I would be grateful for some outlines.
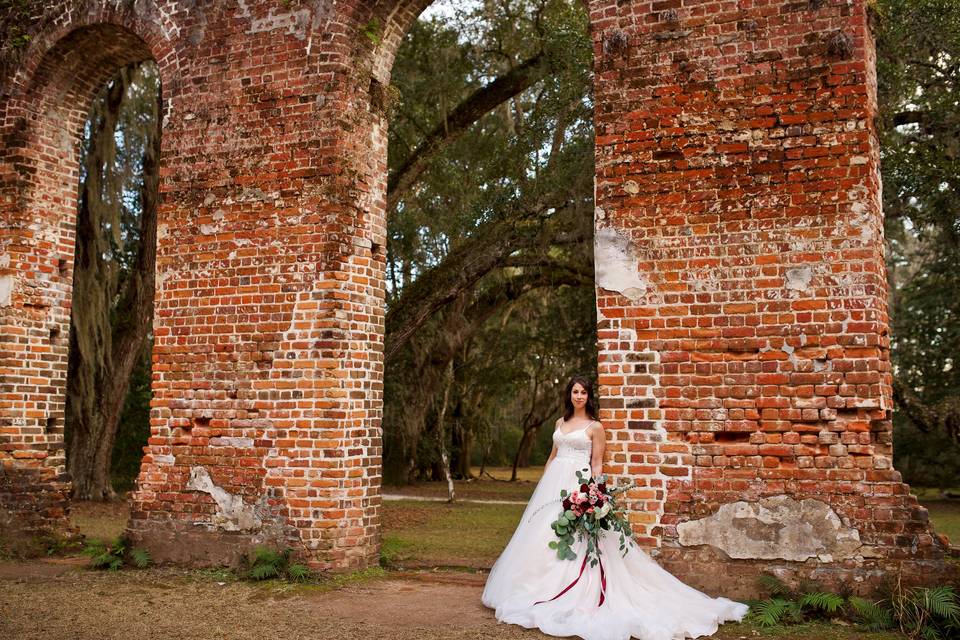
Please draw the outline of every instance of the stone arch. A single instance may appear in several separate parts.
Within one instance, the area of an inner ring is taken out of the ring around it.
[[[70,488],[65,466],[63,429],[77,194],[79,179],[79,151],[85,122],[95,93],[124,65],[158,57],[159,35],[107,10],[60,23],[58,28],[38,35],[23,54],[23,64],[15,75],[4,79],[0,111],[4,144],[0,156],[0,210],[5,224],[0,236],[0,290],[0,352],[6,360],[20,366],[0,373],[0,385],[14,398],[0,407],[3,438],[0,450],[0,502],[14,506],[0,522],[0,527],[42,529],[58,525],[65,515]],[[160,73],[171,76],[171,58]]]

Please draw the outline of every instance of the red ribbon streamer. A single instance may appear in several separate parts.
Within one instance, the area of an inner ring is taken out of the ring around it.
[[[605,596],[606,582],[604,570],[600,553],[598,547],[597,552],[597,557],[600,568],[601,582],[601,591],[600,598],[598,606],[602,606],[605,600]]]
[[[534,606],[538,604],[555,600],[571,589],[581,578],[586,566],[588,555],[586,552],[577,577],[561,591],[548,600],[535,601]],[[600,566],[601,580],[601,592],[598,606],[602,606],[605,600],[606,579],[604,570],[598,548],[598,561]]]

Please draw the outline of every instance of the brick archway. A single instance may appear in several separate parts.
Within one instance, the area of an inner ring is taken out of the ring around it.
[[[3,221],[0,237],[0,380],[4,400],[0,405],[0,500],[0,531],[43,528],[60,523],[67,509],[70,482],[66,474],[63,430],[77,195],[79,176],[79,149],[91,102],[98,91],[122,66],[156,57],[160,40],[153,25],[130,24],[107,8],[35,36],[18,74],[4,78],[0,116],[3,127],[2,171],[0,175],[0,217]],[[170,77],[176,64],[175,58],[168,58],[161,74]]]
[[[696,586],[749,594],[756,572],[874,583],[885,570],[902,569],[907,579],[933,579],[944,571],[943,547],[892,465],[890,380],[877,147],[874,57],[865,0],[812,2],[760,0],[741,10],[736,3],[594,0],[589,3],[595,58],[597,296],[601,409],[609,440],[608,471],[640,479],[633,507],[639,538],[669,569]],[[249,0],[236,6],[141,8],[110,18],[66,13],[34,41],[93,22],[155,26],[147,48],[161,64],[165,94],[152,434],[138,482],[129,533],[159,559],[215,565],[258,543],[295,546],[319,567],[348,568],[376,562],[379,540],[386,159],[384,91],[397,44],[427,0],[277,3]],[[52,258],[21,240],[25,199],[42,181],[18,170],[24,144],[4,142],[2,170],[7,262],[0,274],[14,284],[0,304],[4,341],[3,455],[6,513],[22,512],[35,481],[17,479],[22,469],[46,465],[58,483],[61,466],[36,460],[63,458],[58,439],[37,432],[46,423],[14,381],[47,378],[19,347],[49,338],[48,326],[33,320],[29,296],[52,280],[30,275],[30,263],[50,267]],[[48,47],[36,45],[0,99],[5,141],[17,140],[14,112],[36,102],[24,92]],[[63,318],[68,290],[60,287],[47,312]]]

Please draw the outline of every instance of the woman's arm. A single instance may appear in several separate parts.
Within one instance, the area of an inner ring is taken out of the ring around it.
[[[605,449],[605,433],[601,422],[596,422],[588,428],[592,429],[591,435],[592,441],[591,469],[592,477],[596,478],[602,473],[603,465],[603,457]]]

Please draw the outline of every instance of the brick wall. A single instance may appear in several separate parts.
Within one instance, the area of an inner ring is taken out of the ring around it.
[[[0,212],[0,445],[2,513],[35,513],[40,525],[62,522],[65,491],[62,426],[79,130],[93,91],[122,63],[151,56],[160,65],[164,103],[158,243],[152,430],[134,498],[129,533],[158,559],[199,564],[229,562],[253,544],[291,545],[317,567],[346,568],[375,563],[379,547],[386,160],[386,88],[397,45],[426,1],[248,2],[207,6],[138,3],[132,8],[71,4],[41,25],[14,76],[0,79]],[[871,569],[901,566],[912,575],[941,571],[943,550],[891,464],[890,381],[877,148],[871,116],[875,107],[873,53],[863,1],[591,1],[596,62],[598,320],[602,417],[609,432],[608,470],[635,478],[641,486],[631,494],[638,540],[685,580],[714,589],[706,576],[734,575],[745,592],[751,576],[765,567],[790,575],[825,575],[876,581]],[[732,561],[721,543],[702,543],[684,530],[738,502],[757,508],[783,496],[827,507],[845,530],[856,529],[861,544],[852,552],[797,561],[754,555]],[[21,499],[43,487],[50,500]]]
[[[670,570],[703,587],[733,589],[748,593],[758,570],[776,570],[783,576],[865,580],[874,569],[901,566],[909,580],[942,566],[943,544],[932,536],[926,515],[892,467],[891,391],[878,147],[873,121],[876,87],[874,49],[864,2],[756,0],[752,2],[663,0],[654,2],[591,3],[596,63],[597,231],[601,406],[610,441],[609,470],[637,477],[642,486],[635,494],[637,535]],[[857,529],[862,546],[839,557],[822,554],[802,562],[731,560],[714,546],[686,545],[678,526],[716,514],[720,505],[774,496],[825,502],[846,526]],[[626,277],[616,271],[625,264],[635,270]]]

